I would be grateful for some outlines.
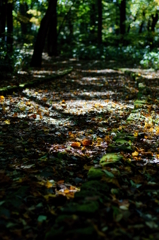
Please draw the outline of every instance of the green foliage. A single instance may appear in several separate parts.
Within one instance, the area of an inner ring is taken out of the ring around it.
[[[22,49],[14,48],[13,51],[14,52],[8,53],[8,50],[7,52],[8,47],[5,42],[3,42],[1,41],[2,46],[0,49],[0,75],[6,75],[14,73],[14,74],[18,72],[20,70],[24,70],[29,69],[30,61],[30,55],[29,53],[30,45],[25,43]]]
[[[13,72],[12,56],[12,53],[8,53],[8,50],[9,46],[7,46],[7,44],[3,41],[0,39],[1,40],[0,43],[0,77],[1,77],[7,73],[7,75]]]
[[[156,50],[156,52],[154,51],[152,52],[146,52],[143,56],[143,58],[140,62],[141,65],[145,68],[152,68],[156,70],[159,69],[159,54]]]
[[[155,26],[155,31],[152,30],[152,25],[153,19],[158,12],[159,2],[158,0],[132,0],[126,1],[126,12],[127,18],[125,23],[126,25],[126,35],[120,35],[120,0],[114,1],[102,1],[102,20],[102,39],[103,45],[99,46],[98,44],[98,5],[96,0],[74,1],[59,0],[57,3],[57,21],[58,43],[58,52],[60,52],[62,56],[69,57],[73,57],[83,59],[100,59],[105,60],[110,59],[119,61],[129,59],[137,63],[140,63],[145,68],[152,67],[158,70],[158,55],[156,51],[150,52],[149,45],[151,50],[155,47],[157,48],[159,42],[158,27],[158,21]],[[28,47],[35,42],[41,19],[45,15],[48,4],[48,0],[40,1],[36,0],[32,1],[28,0],[26,1],[20,0],[22,1],[14,1],[13,18],[13,28],[14,43],[19,49],[15,49],[12,54],[8,54],[7,51],[6,43],[1,44],[0,53],[0,68],[2,69],[4,65],[4,62],[16,72],[29,66],[30,56],[27,52],[25,43],[29,44]],[[23,5],[24,9],[20,7]]]
[[[21,49],[15,49],[14,53],[13,54],[13,60],[14,72],[16,73],[20,70],[28,70],[30,65],[31,56],[29,51],[32,46],[33,45],[28,44],[24,44],[23,48]]]
[[[138,48],[135,46],[117,46],[119,47],[113,46],[103,46],[105,45],[100,46],[96,45],[91,45],[93,44],[87,45],[82,43],[77,45],[72,48],[72,46],[68,46],[67,44],[62,47],[61,55],[62,55],[66,57],[73,57],[81,59],[101,59],[105,60],[109,59],[116,60],[123,60],[130,59],[133,61],[139,62],[142,58],[143,54],[145,53],[145,49],[143,48]]]

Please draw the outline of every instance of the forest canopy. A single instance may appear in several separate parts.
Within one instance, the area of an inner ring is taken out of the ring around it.
[[[12,59],[13,68],[20,68],[24,65],[29,64],[26,55],[22,54],[28,49],[34,49],[35,56],[32,59],[32,65],[37,66],[41,64],[41,56],[42,52],[47,52],[49,56],[54,56],[61,55],[65,57],[70,57],[86,59],[115,59],[129,56],[139,62],[144,68],[152,67],[158,70],[159,64],[157,47],[159,42],[159,25],[158,20],[159,4],[159,0],[109,0],[105,1],[99,0],[89,0],[85,1],[79,0],[70,1],[64,0],[54,0],[14,1],[0,0],[0,64],[3,66],[7,59]],[[21,57],[21,60],[17,62],[19,58],[18,53]]]

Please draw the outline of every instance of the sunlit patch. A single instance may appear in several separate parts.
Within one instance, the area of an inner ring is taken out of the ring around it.
[[[95,73],[117,73],[117,71],[112,69],[106,69],[98,70],[94,70],[88,69],[90,70],[81,70],[81,72]]]

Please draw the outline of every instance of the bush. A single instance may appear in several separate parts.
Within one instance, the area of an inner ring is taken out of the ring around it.
[[[30,45],[26,44],[25,43],[22,49],[14,49],[12,53],[8,53],[7,51],[7,47],[5,43],[3,43],[1,48],[0,49],[0,74],[1,76],[5,75],[4,76],[12,74],[16,74],[19,70],[25,70],[29,69],[30,61],[30,56],[29,51]]]
[[[159,53],[154,51],[152,52],[148,52],[144,54],[142,60],[140,62],[141,66],[145,68],[152,68],[156,70],[159,69]]]

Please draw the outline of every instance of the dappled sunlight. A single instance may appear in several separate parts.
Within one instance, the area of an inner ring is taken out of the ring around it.
[[[100,70],[102,69],[91,70],[93,69],[85,70],[81,70],[81,72],[86,73],[98,73],[96,74],[102,73],[106,73],[104,74],[109,73],[117,73],[117,71],[112,69],[106,69],[108,68],[104,69]]]
[[[102,184],[102,192],[105,186],[109,186],[111,201],[119,202],[120,207],[128,207],[130,203],[125,196],[122,203],[116,196],[116,191],[120,191],[126,195],[133,195],[136,190],[139,195],[138,187],[142,187],[146,188],[157,183],[151,181],[150,178],[157,174],[156,168],[159,164],[159,146],[158,142],[159,132],[159,118],[158,99],[153,100],[154,92],[145,99],[137,99],[143,88],[141,80],[139,85],[127,75],[114,73],[103,73],[98,75],[94,72],[92,73],[88,72],[88,76],[83,73],[74,71],[66,76],[55,80],[53,79],[25,88],[20,92],[14,92],[10,95],[0,96],[1,115],[0,124],[1,142],[0,140],[1,158],[2,166],[7,164],[6,172],[1,171],[2,181],[15,189],[16,196],[27,186],[24,204],[29,205],[32,199],[37,202],[33,205],[41,203],[49,206],[48,216],[56,216],[57,209],[54,205],[58,206],[81,194],[83,185],[90,182]],[[47,75],[47,71],[40,70],[35,72],[41,76]],[[27,207],[24,207],[24,215],[26,211]],[[145,91],[142,94],[147,96]],[[36,206],[34,214],[37,211]]]

